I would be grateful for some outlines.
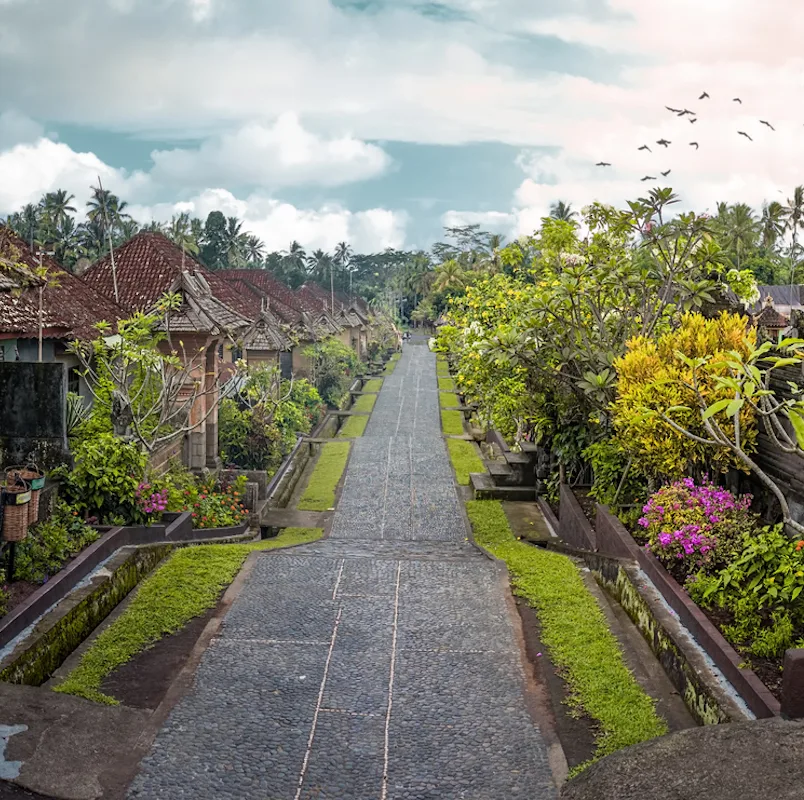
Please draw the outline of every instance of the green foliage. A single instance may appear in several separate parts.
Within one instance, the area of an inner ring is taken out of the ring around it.
[[[247,477],[243,475],[239,476],[232,483],[217,485],[214,475],[203,481],[187,481],[177,470],[165,477],[164,481],[169,491],[168,498],[168,510],[178,512],[190,511],[194,528],[217,528],[238,526],[247,518],[248,512],[242,501]]]
[[[84,522],[77,510],[59,501],[50,519],[30,527],[27,538],[17,544],[15,559],[15,579],[37,583],[42,583],[58,572],[69,558],[77,554],[87,546],[99,538],[99,533]]]
[[[351,411],[356,412],[370,412],[373,410],[376,400],[376,396],[372,395],[360,395],[351,407]]]
[[[144,521],[135,499],[135,493],[145,474],[147,463],[147,456],[136,443],[124,441],[108,433],[81,442],[74,450],[75,466],[72,472],[62,467],[54,471],[54,476],[61,480],[64,495],[68,502],[85,515],[97,517],[102,524],[122,518],[129,523]]]
[[[726,400],[726,406],[733,397],[733,390],[722,382],[731,369],[723,359],[731,360],[731,353],[749,354],[755,340],[755,331],[747,329],[745,318],[724,312],[715,319],[706,319],[698,314],[684,314],[678,328],[659,337],[655,342],[644,337],[629,341],[627,353],[615,362],[619,380],[616,400],[613,406],[613,425],[622,448],[637,459],[641,469],[649,475],[679,478],[694,468],[713,468],[723,472],[730,467],[746,469],[745,465],[726,448],[714,447],[695,440],[673,428],[664,418],[665,412],[672,409],[671,419],[698,437],[709,438],[698,408],[695,384],[706,404]],[[755,448],[757,431],[756,416],[752,408],[747,405],[739,411],[742,448],[749,453]],[[710,361],[712,367],[706,374],[694,375],[692,365],[702,358]],[[724,427],[733,432],[734,423],[726,421]]]
[[[779,525],[771,528],[764,528],[760,534],[750,533],[744,536],[741,549],[726,567],[714,576],[699,575],[687,585],[693,599],[702,606],[726,610],[732,616],[732,623],[722,626],[723,634],[744,653],[760,657],[781,657],[787,648],[804,645],[804,539],[797,542],[784,535],[783,526]]]
[[[68,437],[74,437],[80,428],[89,418],[91,414],[91,409],[86,403],[83,397],[73,392],[67,392],[66,415],[66,431]]]
[[[640,471],[638,461],[630,457],[617,439],[604,439],[588,446],[583,452],[583,457],[592,467],[594,478],[590,494],[596,501],[612,508],[629,527],[633,525],[639,515],[638,510],[620,511],[617,506],[638,504],[647,496],[648,488],[646,477]]]
[[[364,433],[369,420],[368,416],[355,416],[348,417],[336,435],[342,438],[350,438],[361,437]]]
[[[55,690],[97,702],[116,705],[118,700],[101,692],[102,681],[117,668],[164,637],[177,632],[191,620],[215,605],[222,591],[234,578],[248,555],[255,550],[267,550],[314,541],[322,535],[322,529],[288,528],[277,537],[252,544],[200,545],[176,550],[164,564],[142,582],[133,599],[122,615],[100,634],[81,659],[78,665]]]
[[[333,337],[323,342],[315,344],[305,349],[304,354],[310,359],[311,365],[312,380],[321,397],[326,404],[333,407],[337,407],[347,391],[359,366],[359,361],[353,349]]]
[[[298,504],[298,510],[325,511],[334,507],[336,489],[346,467],[350,449],[350,442],[327,442],[322,446],[321,451],[306,488]]]
[[[469,473],[481,473],[486,470],[473,442],[459,439],[446,439],[448,451],[456,474],[456,480],[459,485],[469,485]]]
[[[549,651],[552,661],[561,672],[570,689],[570,703],[590,715],[599,725],[594,759],[575,771],[615,751],[667,733],[667,726],[655,711],[654,702],[640,687],[624,662],[623,656],[600,608],[585,586],[579,570],[568,557],[528,545],[513,537],[501,504],[497,501],[471,501],[466,504],[476,542],[508,565],[515,593],[524,598],[538,611],[542,640]]]
[[[459,411],[449,411],[441,410],[441,424],[444,435],[460,435],[464,433],[463,420],[463,414]]]

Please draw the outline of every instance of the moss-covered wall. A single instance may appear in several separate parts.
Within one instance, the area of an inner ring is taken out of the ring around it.
[[[702,725],[717,724],[733,721],[742,721],[731,716],[689,662],[686,656],[656,617],[650,606],[642,596],[623,565],[608,559],[591,556],[585,559],[596,580],[616,599],[643,635],[675,687],[680,693],[693,717]]]
[[[130,592],[172,549],[172,544],[139,548],[131,552],[124,551],[114,556],[109,566],[113,573],[98,582],[74,592],[39,622],[22,649],[17,649],[0,667],[0,681],[36,686],[45,682],[64,661]]]

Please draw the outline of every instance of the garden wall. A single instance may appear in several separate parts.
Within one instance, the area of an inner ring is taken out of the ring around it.
[[[33,461],[46,471],[64,463],[71,463],[67,445],[66,426],[66,367],[63,363],[0,362],[0,465],[5,466]]]

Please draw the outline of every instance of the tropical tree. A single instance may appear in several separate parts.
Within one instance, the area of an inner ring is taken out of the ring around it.
[[[350,270],[352,255],[352,250],[350,246],[347,242],[340,242],[336,247],[332,261],[334,265],[340,268],[341,274],[345,277],[346,270]],[[349,291],[351,295],[351,270],[350,275]],[[346,288],[345,279],[342,284],[344,289]]]
[[[197,240],[193,234],[189,213],[185,212],[172,216],[167,232],[167,237],[185,252],[195,255],[199,254],[199,245]]]
[[[566,203],[561,200],[559,200],[551,205],[549,216],[553,219],[576,223],[578,212],[573,210],[570,203]]]
[[[440,291],[463,288],[466,284],[464,272],[457,260],[451,259],[444,262],[435,269],[434,288]]]
[[[799,254],[798,233],[804,226],[804,186],[798,185],[794,190],[792,198],[788,198],[786,207],[784,207],[785,231],[790,233],[792,243],[790,249],[791,266],[790,277],[790,285],[793,286]]]
[[[244,247],[245,257],[251,266],[260,266],[263,260],[265,251],[265,245],[256,235],[248,235]]]
[[[41,202],[43,209],[48,212],[53,223],[57,227],[64,223],[64,221],[70,217],[70,213],[76,213],[76,208],[70,203],[75,199],[74,195],[63,189],[59,189],[45,194]]]

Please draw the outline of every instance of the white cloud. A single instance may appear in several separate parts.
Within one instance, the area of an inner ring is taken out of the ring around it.
[[[152,175],[158,182],[195,188],[229,182],[235,185],[261,185],[274,187],[312,183],[325,186],[333,186],[378,176],[389,167],[390,158],[380,147],[366,143],[347,134],[328,138],[309,132],[303,128],[296,113],[285,113],[271,126],[256,123],[248,124],[234,132],[211,138],[196,149],[176,149],[151,153],[155,165]]]
[[[259,194],[253,194],[241,200],[225,189],[207,189],[187,202],[132,207],[132,214],[141,221],[168,220],[173,214],[186,211],[203,219],[210,211],[220,210],[227,216],[237,216],[243,221],[244,229],[261,238],[269,250],[285,250],[293,240],[297,240],[308,250],[319,248],[331,250],[341,241],[348,241],[357,252],[381,251],[388,247],[401,248],[405,242],[407,215],[403,212],[379,208],[354,212],[337,205],[325,205],[319,208],[299,208],[291,204]]]
[[[470,225],[479,224],[482,230],[510,234],[516,228],[517,220],[516,214],[510,212],[490,211],[464,211],[450,210],[441,216],[442,225],[446,227],[459,227]]]
[[[0,151],[17,144],[31,142],[41,137],[44,133],[44,128],[38,123],[21,113],[13,109],[0,112]]]

